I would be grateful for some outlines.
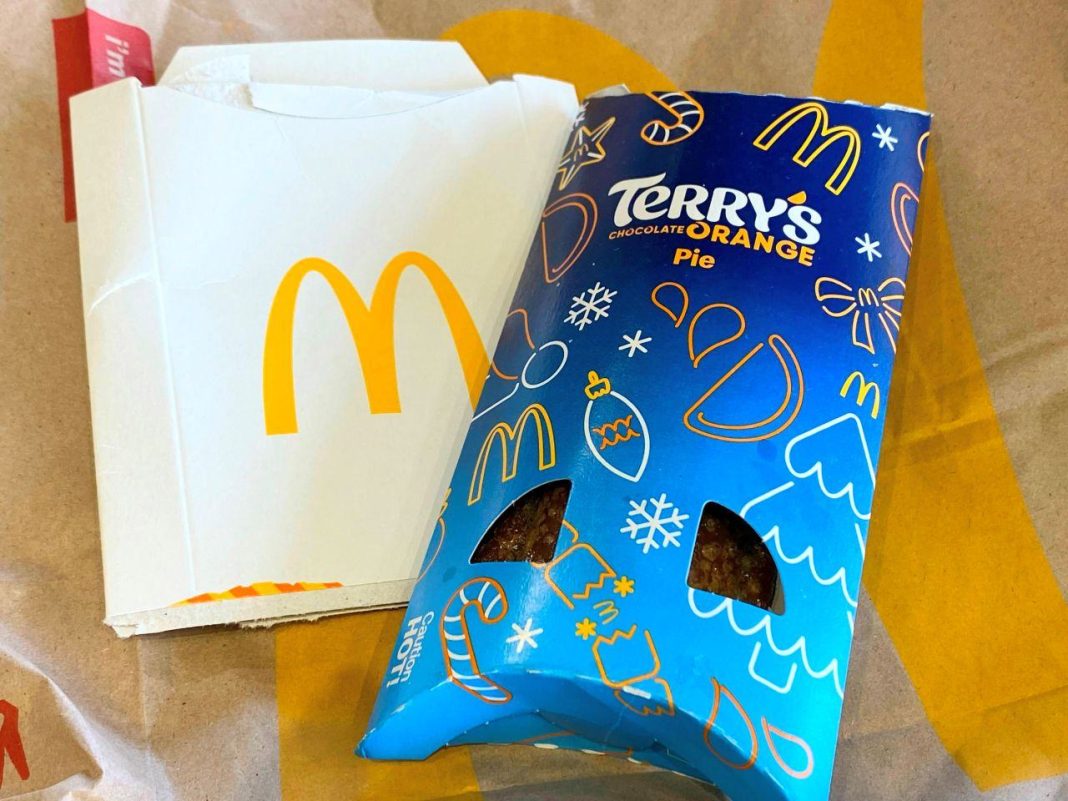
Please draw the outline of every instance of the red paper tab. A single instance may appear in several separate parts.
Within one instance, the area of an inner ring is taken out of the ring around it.
[[[80,15],[52,20],[56,59],[56,70],[64,181],[64,219],[69,222],[76,219],[70,127],[69,99],[78,92],[128,77],[135,77],[144,85],[152,85],[155,81],[150,38],[144,30],[110,18],[91,10],[87,10]]]
[[[0,700],[0,787],[3,787],[5,764],[6,759],[14,768],[15,772],[22,781],[29,779],[30,769],[26,756],[19,728],[19,711],[17,707],[5,700]]]

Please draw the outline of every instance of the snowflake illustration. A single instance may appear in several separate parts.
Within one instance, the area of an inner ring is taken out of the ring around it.
[[[565,321],[571,323],[581,330],[587,325],[609,315],[609,309],[613,299],[617,293],[601,285],[598,280],[593,287],[572,298],[571,308]]]
[[[878,248],[881,242],[872,240],[869,233],[865,233],[863,237],[854,237],[855,241],[860,247],[856,252],[866,256],[869,263],[873,262],[874,258],[883,258]]]
[[[506,638],[506,643],[515,644],[517,654],[522,652],[525,645],[528,645],[535,650],[538,646],[535,638],[544,632],[544,628],[533,628],[533,623],[532,618],[528,618],[522,627],[513,622],[511,626],[515,634]]]
[[[652,337],[643,337],[641,328],[633,335],[623,335],[624,344],[618,347],[617,350],[622,351],[627,351],[628,358],[633,357],[636,352],[649,353],[645,345],[651,341]]]
[[[628,514],[627,524],[619,530],[643,547],[643,554],[647,554],[651,548],[655,549],[672,545],[679,547],[678,537],[682,529],[682,523],[688,519],[689,515],[680,513],[677,507],[666,499],[666,494],[662,493],[659,498],[649,498],[640,502],[630,501],[631,510]]]
[[[879,149],[887,148],[892,152],[894,149],[894,145],[898,143],[898,139],[892,135],[892,127],[888,126],[884,129],[882,125],[876,124],[876,131],[870,134],[879,141]]]

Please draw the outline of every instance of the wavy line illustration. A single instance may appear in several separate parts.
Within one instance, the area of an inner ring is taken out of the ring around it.
[[[785,562],[792,565],[807,563],[810,573],[815,581],[823,586],[831,586],[838,584],[847,603],[855,609],[858,601],[849,594],[847,584],[847,576],[844,566],[838,568],[836,572],[828,577],[821,576],[817,571],[814,559],[814,548],[810,545],[793,557],[787,555],[783,549],[780,536],[780,529],[777,524],[763,539],[766,544],[773,543],[780,558]]]
[[[783,648],[776,644],[771,629],[770,615],[766,615],[755,625],[749,628],[742,627],[734,618],[733,609],[733,599],[726,598],[716,607],[709,611],[700,610],[697,605],[695,596],[696,590],[690,588],[688,594],[689,604],[692,612],[698,617],[704,619],[711,619],[726,611],[728,623],[738,636],[749,637],[763,630],[767,644],[778,656],[790,656],[798,652],[802,668],[812,679],[822,679],[829,675],[833,677],[834,686],[839,697],[844,697],[844,691],[839,672],[839,662],[837,658],[832,658],[827,665],[818,669],[814,668],[809,661],[805,636],[800,637],[788,647]]]
[[[803,479],[815,474],[821,491],[829,499],[836,499],[846,496],[856,517],[863,520],[869,520],[871,516],[870,509],[866,512],[861,512],[857,507],[854,490],[855,486],[854,481],[848,481],[839,489],[832,491],[825,484],[822,460],[818,460],[806,470],[798,471],[792,463],[791,457],[794,446],[805,439],[851,419],[856,426],[859,442],[867,470],[867,476],[873,488],[875,481],[875,470],[861,421],[854,413],[847,413],[796,436],[786,444],[784,456],[788,470],[796,479]]]
[[[619,444],[641,436],[640,433],[631,428],[632,415],[627,415],[610,422],[607,422],[600,426],[591,427],[593,433],[602,437],[599,450]],[[611,439],[607,433],[610,428],[612,432]],[[623,433],[619,434],[622,428]]]

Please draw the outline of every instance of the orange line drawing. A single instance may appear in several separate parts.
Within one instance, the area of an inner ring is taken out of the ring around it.
[[[607,599],[594,604],[594,608],[598,610],[598,615],[601,619],[603,623],[607,624],[613,621],[619,615],[619,609],[611,599]]]
[[[529,317],[525,308],[518,307],[507,314],[505,320],[505,325],[508,319],[514,316],[521,316],[523,323],[523,331],[524,337],[531,351],[536,349],[530,330],[529,323]],[[491,359],[490,364],[491,371],[500,378],[507,381],[519,380],[519,374],[511,375],[503,373],[495,363]]]
[[[546,282],[550,284],[560,279],[577,261],[591,241],[598,221],[598,212],[596,203],[590,195],[583,193],[572,193],[559,198],[544,210],[539,228],[542,250],[544,274]],[[579,208],[583,216],[583,224],[577,239],[566,257],[559,265],[550,266],[548,262],[548,239],[546,233],[546,220],[562,209],[569,207]]]
[[[573,541],[572,545],[550,562],[539,567],[548,585],[565,603],[570,610],[575,608],[574,600],[588,600],[592,591],[603,588],[608,580],[616,578],[617,574],[600,553],[588,543]],[[566,560],[580,557],[581,554],[592,561],[594,580],[581,581],[580,589],[572,593],[564,592],[555,579],[553,573]],[[574,528],[565,522],[564,527],[574,532]]]
[[[661,663],[650,632],[646,630],[643,631],[646,643],[652,658],[653,666],[649,671],[631,676],[621,680],[612,679],[607,675],[600,652],[601,645],[614,646],[619,639],[632,640],[637,632],[637,624],[635,623],[627,630],[617,629],[608,637],[601,635],[597,636],[592,647],[593,656],[602,680],[607,686],[617,689],[643,681],[654,678],[659,671]]]
[[[538,470],[547,470],[555,465],[555,438],[551,420],[545,407],[537,402],[529,405],[520,413],[514,426],[503,421],[499,422],[487,433],[474,466],[467,504],[472,505],[481,499],[486,470],[494,442],[499,442],[501,446],[501,483],[511,480],[517,474],[522,441],[522,435],[528,421],[533,420],[536,428],[538,451]]]
[[[705,116],[703,107],[687,92],[677,91],[673,92],[647,92],[650,98],[670,115],[669,123],[654,119],[645,124],[641,129],[640,136],[646,143],[656,146],[673,145],[690,137],[702,126]]]
[[[762,349],[765,343],[760,343],[751,350],[719,379],[684,413],[683,422],[688,429],[702,436],[722,441],[741,442],[753,442],[765,440],[775,436],[790,426],[799,413],[804,397],[804,378],[798,359],[789,344],[778,334],[771,334],[766,341],[779,364],[785,381],[782,402],[772,414],[762,420],[743,424],[718,423],[707,419],[700,408],[713,394]],[[781,420],[774,428],[764,433],[748,435],[741,435],[729,432],[750,432]]]
[[[451,487],[448,487],[445,493],[436,523],[437,543],[432,554],[416,578],[416,582],[421,581],[424,576],[428,573],[441,551],[444,542],[446,531],[446,524],[444,518],[445,511],[447,510],[449,498],[451,494]]]
[[[333,264],[321,258],[305,258],[295,263],[284,275],[275,294],[267,320],[263,358],[263,400],[266,435],[298,433],[293,367],[293,327],[299,290],[308,274],[316,273],[325,279],[342,309],[358,354],[371,414],[401,413],[397,374],[394,328],[395,303],[400,277],[410,266],[421,272],[433,289],[446,318],[466,382],[472,409],[476,407],[489,362],[480,334],[462,297],[442,268],[431,258],[419,252],[406,251],[392,258],[380,274],[370,304],[366,304],[347,276]]]
[[[796,779],[802,780],[807,778],[812,774],[814,766],[814,757],[811,748],[805,740],[797,736],[784,731],[772,725],[762,715],[761,723],[765,738],[772,756],[778,764],[787,774]],[[773,735],[789,741],[802,748],[806,758],[806,764],[804,768],[798,769],[789,766],[782,758],[774,742]]]
[[[615,117],[611,117],[592,130],[583,125],[579,126],[572,136],[568,149],[560,161],[557,172],[561,176],[558,185],[559,190],[565,189],[582,167],[602,161],[606,155],[602,141],[615,122]]]
[[[630,427],[633,415],[626,416],[599,426],[592,427],[591,431],[596,435],[603,437],[598,450],[603,450],[607,447],[611,447],[634,438],[640,438],[641,434]],[[607,432],[610,428],[612,433],[610,440]],[[619,433],[622,428],[623,434]]]
[[[759,743],[753,723],[739,701],[727,687],[721,684],[713,676],[711,680],[714,690],[712,709],[703,731],[703,739],[710,752],[722,762],[730,767],[740,770],[746,770],[752,768],[756,761],[759,748]],[[718,752],[712,744],[710,734],[719,714],[721,698],[725,696],[741,716],[750,735],[751,747],[749,756],[745,762],[735,762],[728,759]]]
[[[891,215],[897,237],[908,254],[911,255],[913,240],[913,233],[905,213],[905,204],[910,201],[919,204],[919,196],[913,189],[903,182],[897,182],[892,189],[890,203]]]
[[[651,300],[654,305],[666,313],[673,322],[675,328],[680,327],[688,310],[689,302],[689,296],[685,287],[677,282],[668,281],[658,285],[651,291]],[[666,287],[671,287],[679,290],[682,298],[682,305],[681,309],[677,314],[659,300],[658,296],[661,290]]]
[[[871,330],[871,319],[872,313],[880,321],[892,351],[896,351],[896,334],[900,327],[901,305],[903,301],[905,284],[902,279],[895,277],[886,278],[876,289],[861,287],[855,290],[847,284],[836,278],[825,276],[817,279],[814,286],[815,296],[824,312],[833,317],[843,317],[852,313],[851,331],[852,343],[874,355],[875,346]]]
[[[666,706],[657,701],[653,701],[652,693],[639,687],[638,683],[630,684],[615,690],[613,694],[620,703],[631,711],[642,716],[658,716],[663,715],[674,716],[675,711],[673,697],[670,687],[667,681],[659,676],[648,681],[664,690]]]
[[[825,183],[826,188],[834,194],[839,195],[849,183],[859,162],[861,150],[861,138],[854,128],[844,125],[830,125],[826,108],[818,102],[807,101],[787,110],[768,125],[756,138],[752,144],[766,152],[790,129],[806,117],[811,117],[810,129],[804,141],[794,154],[793,161],[806,168],[825,150],[838,140],[845,139],[845,151],[837,167]],[[806,155],[810,146],[818,136],[822,143]]]
[[[917,139],[916,152],[917,158],[921,172],[925,172],[925,163],[927,152],[927,146],[930,135],[930,131],[926,131]]]
[[[20,779],[25,782],[30,776],[30,769],[23,744],[19,727],[19,710],[15,705],[6,700],[0,700],[0,788],[2,788],[5,768],[5,756],[11,763]]]
[[[873,393],[874,398],[870,413],[871,419],[876,419],[880,408],[881,395],[879,386],[873,381],[868,381],[861,371],[853,371],[845,380],[840,390],[840,397],[846,398],[854,381],[859,381],[859,388],[856,400],[856,406],[863,406],[865,399],[869,393]]]
[[[224,591],[203,593],[172,604],[172,606],[180,606],[217,601],[221,601],[252,597],[258,597],[281,594],[338,588],[343,586],[341,582],[332,581],[323,583],[313,582],[298,582],[294,583],[272,582],[258,582],[248,585],[238,585]]]
[[[579,537],[579,533],[575,527],[571,523],[565,519],[563,519],[561,524],[562,528],[566,529],[570,533],[572,537],[572,543],[578,542]]]
[[[467,607],[473,607],[477,612],[481,621],[486,624],[494,624],[503,619],[509,607],[503,587],[496,580],[489,578],[474,578],[467,581],[456,590],[448,601],[442,614],[439,630],[446,671],[449,680],[467,692],[485,702],[495,704],[505,703],[512,699],[511,692],[483,674],[479,668],[471,637],[466,615]],[[459,652],[452,649],[459,646]]]
[[[692,364],[696,368],[704,357],[719,348],[737,340],[744,334],[746,327],[746,320],[741,311],[732,305],[725,303],[714,303],[705,306],[694,315],[689,325],[687,341],[689,354]],[[697,323],[704,314],[714,309],[725,309],[737,316],[738,322],[737,331],[728,337],[715,341],[699,353],[695,353],[695,333]]]

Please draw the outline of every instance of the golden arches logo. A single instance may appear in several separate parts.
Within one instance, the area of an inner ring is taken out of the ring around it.
[[[825,183],[827,189],[837,195],[841,193],[852,177],[859,162],[861,149],[861,138],[854,128],[844,125],[830,125],[826,108],[818,102],[809,101],[800,104],[781,114],[758,135],[752,144],[767,152],[790,128],[809,117],[810,128],[807,136],[793,156],[793,161],[803,167],[807,167],[824,151],[839,140],[845,139],[845,150],[837,167]],[[810,151],[811,146],[818,136],[820,144]]]
[[[325,279],[342,309],[360,360],[371,414],[399,413],[401,409],[398,386],[394,334],[395,303],[400,277],[408,267],[413,267],[427,279],[441,306],[452,336],[468,390],[471,406],[475,408],[489,362],[480,334],[461,296],[445,272],[434,260],[419,252],[405,251],[391,259],[380,274],[370,304],[366,304],[347,276],[333,264],[321,258],[305,258],[293,264],[283,277],[275,294],[267,322],[263,361],[263,397],[266,434],[271,435],[298,433],[293,368],[293,329],[297,298],[305,278],[314,272]]]
[[[881,396],[880,389],[876,382],[867,380],[863,373],[859,371],[853,371],[845,380],[840,390],[840,396],[845,399],[850,391],[855,380],[859,382],[859,387],[856,400],[857,407],[863,405],[869,393],[873,394],[873,402],[870,413],[872,419],[876,419],[880,408]]]
[[[519,415],[514,425],[501,421],[491,428],[484,440],[475,463],[468,498],[468,505],[472,505],[481,499],[487,466],[495,442],[499,442],[501,447],[501,483],[511,480],[517,474],[523,431],[531,420],[535,426],[538,451],[538,470],[546,470],[555,465],[555,438],[551,420],[545,407],[536,402],[527,406]]]

